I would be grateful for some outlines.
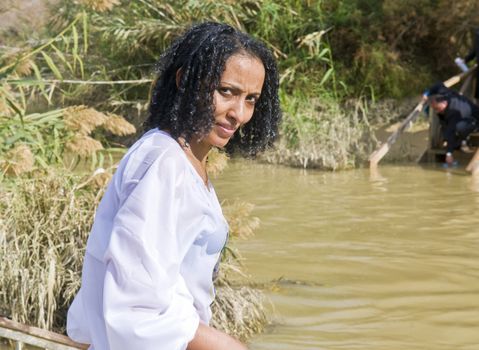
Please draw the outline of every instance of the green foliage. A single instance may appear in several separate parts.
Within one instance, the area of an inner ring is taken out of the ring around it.
[[[210,1],[150,1],[143,0],[132,2],[126,2],[107,13],[89,11],[90,21],[91,40],[95,42],[94,55],[108,59],[108,70],[122,70],[122,75],[128,72],[130,79],[142,77],[151,73],[152,66],[162,51],[187,27],[196,22],[210,20],[225,22],[245,30],[266,42],[278,58],[281,70],[285,72],[282,78],[283,86],[291,91],[297,87],[308,88],[316,84],[314,91],[335,88],[332,82],[334,77],[331,57],[332,53],[325,37],[327,30],[321,25],[321,2],[305,3],[301,1],[275,1],[267,0],[226,2]],[[63,10],[58,12],[63,15],[74,12],[73,3],[63,1]],[[146,90],[141,91],[135,98],[140,100],[142,91],[144,97]]]
[[[0,153],[4,154],[15,145],[20,143],[28,145],[41,165],[48,163],[58,163],[62,161],[62,145],[63,141],[60,136],[64,127],[61,118],[63,110],[53,110],[53,111],[40,114],[35,114],[23,115],[19,113],[16,117],[10,118],[4,117],[0,117]]]
[[[91,40],[96,43],[92,46],[93,54],[108,60],[108,70],[131,68],[130,73],[139,76],[150,74],[152,66],[161,53],[185,28],[194,23],[209,20],[225,22],[248,32],[266,42],[278,58],[281,69],[286,72],[283,80],[290,91],[297,86],[316,84],[324,88],[332,88],[333,73],[330,48],[325,37],[327,30],[321,23],[322,11],[320,2],[258,0],[254,1],[246,0],[231,2],[180,0],[182,1],[152,1],[143,0],[132,2],[125,2],[120,6],[116,6],[108,13],[89,11]],[[73,2],[63,1],[62,10],[58,11],[62,16],[75,12]]]
[[[280,70],[282,102],[287,116],[282,136],[291,147],[298,145],[300,137],[314,131],[320,132],[322,120],[312,116],[309,101],[329,101],[327,105],[336,104],[336,110],[341,111],[340,105],[347,99],[402,97],[416,95],[434,81],[444,79],[457,71],[452,62],[455,55],[464,55],[471,45],[471,29],[479,25],[479,21],[473,14],[479,12],[479,3],[471,0],[460,0],[451,5],[447,0],[353,0],[349,1],[331,0],[240,0],[236,1],[160,0],[116,1],[110,0],[64,0],[59,2],[49,28],[51,36],[11,52],[1,52],[0,112],[8,110],[7,116],[18,116],[79,104],[86,104],[97,109],[130,115],[138,126],[145,117],[149,87],[155,62],[161,53],[185,28],[194,23],[207,20],[222,21],[244,30],[264,41],[277,57]]]
[[[418,94],[427,86],[436,80],[444,80],[458,71],[453,62],[455,56],[464,56],[472,46],[471,37],[472,30],[479,26],[479,20],[476,15],[479,11],[479,2],[471,0],[456,1],[453,5],[448,0],[408,0],[404,1],[386,0],[354,0],[350,1],[326,0],[323,8],[328,12],[328,16],[323,17],[325,23],[334,27],[329,36],[335,60],[338,64],[338,77],[350,87],[350,93],[357,95],[363,93],[366,85],[378,97],[404,97]]]
[[[0,154],[5,155],[7,151],[20,144],[25,145],[32,151],[37,163],[42,167],[49,163],[61,163],[63,159],[63,146],[67,137],[62,119],[63,109],[59,108],[38,113],[32,112],[40,103],[47,105],[52,103],[56,87],[55,83],[48,86],[43,82],[50,77],[54,79],[62,80],[66,74],[73,76],[77,74],[83,74],[83,64],[80,54],[86,53],[86,47],[80,48],[77,26],[81,26],[86,15],[80,12],[59,34],[34,47],[15,51],[4,51],[1,58],[0,74],[3,78],[0,87]],[[3,158],[3,162],[9,160]],[[24,79],[25,75],[30,77]]]
[[[64,108],[65,102],[71,100],[73,96],[85,96],[84,85],[61,85],[67,79],[76,78],[83,79],[85,75],[85,59],[88,47],[88,25],[87,14],[83,11],[74,16],[71,22],[56,35],[33,47],[13,50],[6,48],[0,57],[0,74],[3,78],[0,82],[0,180],[6,174],[15,175],[32,170],[36,167],[46,168],[51,164],[75,166],[83,158],[91,157],[91,167],[103,166],[104,154],[96,152],[104,148],[99,141],[90,137],[96,127],[102,125],[114,135],[123,135],[130,134],[136,130],[118,116],[114,116],[115,125],[108,121],[111,117],[82,106]],[[108,144],[102,133],[94,137]],[[106,150],[107,155],[118,150],[111,148]]]
[[[380,97],[384,97],[384,93],[380,93],[387,91],[389,96],[399,98],[409,95],[416,95],[420,93],[431,79],[430,75],[421,67],[403,64],[400,60],[397,52],[390,51],[385,43],[377,43],[373,44],[365,44],[359,48],[356,54],[354,65],[351,70],[356,76],[361,77],[362,86],[356,86],[357,89],[362,88],[358,93],[363,93],[368,90],[372,91]]]

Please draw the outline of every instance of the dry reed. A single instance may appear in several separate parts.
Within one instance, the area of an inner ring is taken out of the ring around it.
[[[66,311],[74,293],[79,286],[81,268],[85,245],[92,220],[94,211],[99,199],[99,192],[76,188],[77,176],[51,173],[32,178],[16,178],[14,183],[1,187],[0,212],[4,235],[0,239],[1,245],[0,250],[2,285],[0,292],[0,309],[17,321],[59,331],[64,329]]]
[[[213,177],[217,177],[226,167],[229,159],[226,153],[222,152],[218,149],[216,148],[212,148],[208,154],[207,161],[207,173]]]
[[[262,332],[268,321],[264,307],[265,301],[265,297],[263,293],[249,287],[233,287],[225,283],[225,285],[216,287],[216,298],[212,305],[213,318],[211,324],[212,326],[240,339],[245,340],[255,334]]]
[[[133,134],[136,132],[136,128],[122,117],[114,114],[108,114],[108,116],[105,120],[102,126],[104,129],[110,132],[114,135],[119,136],[124,136]]]
[[[17,176],[23,173],[28,172],[32,170],[34,166],[34,157],[30,149],[27,145],[21,144],[11,149],[5,154],[5,158],[2,160],[0,160],[0,169],[2,173],[12,176]]]
[[[110,11],[115,5],[119,5],[121,1],[117,0],[80,0],[80,4],[81,3],[87,7],[95,11],[101,12]]]
[[[90,156],[96,152],[103,149],[102,143],[86,135],[80,134],[75,134],[70,140],[66,142],[65,147],[72,152],[77,155],[81,157],[85,158]]]
[[[20,61],[16,64],[14,71],[18,77],[25,77],[31,75],[33,71],[33,66],[34,62],[29,59],[25,59]]]
[[[8,97],[11,97],[12,92],[11,87],[7,84],[4,84],[0,85],[0,117],[7,117],[12,115],[12,110],[10,106],[8,105],[7,100]]]
[[[234,237],[238,237],[244,239],[249,238],[253,235],[255,230],[259,227],[260,222],[259,218],[251,216],[251,213],[254,208],[253,204],[241,201],[236,201],[232,203],[225,205],[223,211],[226,218],[228,222],[230,230],[230,234]]]
[[[109,118],[104,114],[95,110],[95,109],[81,105],[79,106],[74,106],[66,108],[64,112],[64,121],[66,128],[74,132],[79,133],[85,135],[90,135],[93,130],[97,127],[103,124]]]
[[[241,265],[241,257],[239,253],[230,242],[223,253],[220,272],[215,284],[217,295],[212,307],[213,316],[212,325],[216,328],[222,330],[243,340],[247,339],[254,334],[262,332],[265,326],[268,322],[266,311],[264,306],[266,298],[262,291],[248,287],[240,286],[236,283],[232,285],[231,281],[246,281],[250,278],[243,272],[244,268]],[[253,231],[259,226],[259,218],[250,216],[254,206],[251,204],[240,201],[236,201],[231,204],[227,203],[222,204],[224,214],[229,224],[230,239],[232,242],[236,238],[240,238],[244,239],[253,235]]]

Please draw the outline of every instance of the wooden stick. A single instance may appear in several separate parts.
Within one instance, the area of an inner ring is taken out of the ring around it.
[[[390,135],[386,142],[382,144],[379,148],[372,153],[369,158],[370,168],[375,168],[378,164],[381,159],[387,154],[391,147],[396,141],[403,132],[408,129],[417,118],[424,107],[425,101],[421,100],[411,113],[405,119],[394,133]],[[457,75],[450,78],[448,80],[444,81],[444,85],[448,88],[456,84],[465,78],[471,75],[476,68],[477,70],[477,65],[474,65],[474,67],[468,71]]]
[[[39,328],[26,325],[10,320],[4,317],[0,317],[0,337],[10,339],[39,347],[50,350],[84,350],[88,349],[89,345],[75,342],[66,336]]]
[[[472,80],[472,75],[469,75],[465,80],[459,91],[459,92],[462,96],[469,88]]]
[[[415,121],[422,110],[424,106],[425,102],[421,101],[414,109],[406,118],[401,124],[397,130],[392,134],[389,137],[385,143],[381,145],[379,149],[372,153],[369,158],[370,166],[371,168],[375,168],[381,159],[385,156],[397,139],[403,132],[409,128],[411,124]]]
[[[479,169],[479,149],[477,149],[474,155],[468,164],[465,170],[469,172],[476,173]]]
[[[444,85],[449,88],[452,86],[453,86],[461,81],[473,73],[477,68],[477,64],[471,68],[471,69],[466,72],[463,72],[450,78],[443,82]]]

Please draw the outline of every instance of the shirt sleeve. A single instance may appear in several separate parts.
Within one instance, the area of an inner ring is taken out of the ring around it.
[[[114,221],[110,241],[104,256],[106,271],[104,283],[103,310],[109,346],[111,350],[156,349],[184,350],[198,328],[199,317],[194,307],[193,300],[180,273],[180,264],[194,237],[182,237],[177,230],[180,207],[183,203],[185,175],[184,167],[173,157],[165,156],[157,160],[139,177],[127,179],[123,187],[127,194],[123,200]]]

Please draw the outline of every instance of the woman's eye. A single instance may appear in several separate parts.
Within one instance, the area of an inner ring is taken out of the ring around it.
[[[258,97],[254,96],[248,96],[246,99],[247,102],[254,104],[256,104],[257,100],[258,102]]]
[[[222,87],[218,88],[218,91],[223,95],[231,95],[231,90],[229,88],[225,87]]]

